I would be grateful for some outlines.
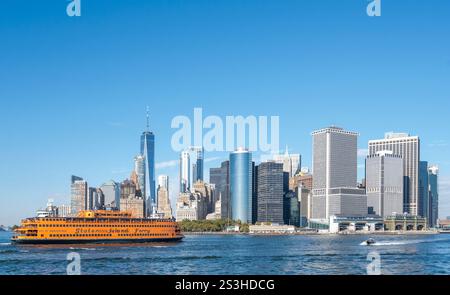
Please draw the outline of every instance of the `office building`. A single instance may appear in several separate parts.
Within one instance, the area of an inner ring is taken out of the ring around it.
[[[132,218],[144,218],[145,216],[145,200],[141,197],[137,197],[133,195],[129,195],[128,197],[120,198],[120,210],[123,211],[131,213]]]
[[[419,164],[419,178],[418,186],[419,186],[418,190],[419,200],[421,205],[419,207],[418,215],[422,217],[428,218],[430,212],[429,183],[429,175],[428,162],[426,161],[420,161]]]
[[[252,214],[253,210],[252,205],[252,194],[253,190],[252,185],[252,154],[246,149],[240,148],[230,154],[230,187],[231,209],[231,215],[233,220],[239,220],[246,223],[251,223],[253,218]]]
[[[428,168],[429,170],[429,210],[430,208],[428,219],[428,223],[430,227],[436,227],[439,216],[439,191],[438,182],[439,170],[438,166],[434,165],[433,165]]]
[[[392,151],[394,155],[400,155],[403,159],[404,183],[404,211],[412,215],[418,215],[420,211],[421,202],[419,199],[419,173],[420,151],[420,140],[418,136],[411,136],[406,133],[394,133],[386,133],[384,139],[376,140],[369,140],[369,155],[373,155],[380,151]]]
[[[300,227],[300,216],[301,218],[300,209],[300,202],[298,196],[298,192],[292,191],[290,191],[284,195],[284,212],[283,216],[284,220],[284,224],[289,225],[293,225],[297,227]]]
[[[368,211],[369,214],[375,214],[383,217],[391,216],[403,213],[403,160],[401,156],[395,155],[390,151],[381,151],[373,155],[366,156],[366,188]]]
[[[364,190],[357,189],[357,143],[358,133],[347,131],[341,128],[335,127],[331,127],[312,132],[313,142],[313,196],[312,201],[313,207],[312,214],[312,218],[324,220],[328,222],[331,215],[350,214],[367,214],[367,198]]]
[[[72,212],[71,211],[71,207],[68,205],[62,205],[58,206],[58,217],[70,217]]]
[[[134,173],[132,173],[132,179],[137,185],[137,187],[140,192],[141,198],[142,196],[145,200],[147,198],[146,191],[146,186],[145,188],[146,183],[145,178],[146,180],[146,165],[145,156],[141,155],[139,155],[135,157],[134,162]]]
[[[104,197],[104,202],[105,208],[110,209],[120,209],[120,185],[112,180],[110,180],[102,185],[100,188],[103,193]]]
[[[231,212],[230,191],[229,193],[230,185],[229,166],[229,161],[225,161],[221,163],[221,167],[217,168],[210,168],[210,184],[215,185],[215,197],[216,195],[215,202],[220,198],[221,206],[221,219],[231,219]]]
[[[258,198],[257,205],[258,203],[257,218],[257,222],[268,222],[280,224],[284,223],[283,214],[284,191],[283,186],[284,179],[283,164],[272,161],[261,163],[258,167],[257,194]]]
[[[71,212],[73,216],[75,216],[81,211],[86,210],[88,206],[87,201],[88,203],[88,183],[80,177],[72,176],[71,181],[72,179],[71,188]]]
[[[190,155],[188,151],[183,151],[180,156],[180,177],[179,175],[180,181],[180,191],[181,193],[188,192],[190,188]]]
[[[199,193],[186,192],[188,193],[180,193],[177,201],[176,208],[176,221],[191,220],[202,220],[206,219],[207,213],[207,202],[205,197],[204,197]]]

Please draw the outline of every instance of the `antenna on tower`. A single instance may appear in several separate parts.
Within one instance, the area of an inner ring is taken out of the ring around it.
[[[146,128],[147,126],[147,131],[151,130],[150,129],[149,122],[150,117],[149,114],[150,109],[149,111],[149,106],[147,106],[146,109],[146,117],[147,123]]]

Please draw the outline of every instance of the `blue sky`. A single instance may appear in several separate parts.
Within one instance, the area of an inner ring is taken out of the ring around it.
[[[366,15],[367,0],[326,1],[226,0],[178,0],[128,1],[82,0],[82,17],[69,18],[65,11],[68,0],[29,1],[3,0],[0,5],[0,128],[3,139],[0,148],[0,224],[15,224],[20,218],[33,215],[51,197],[58,203],[68,203],[70,194],[69,181],[71,174],[83,176],[95,187],[110,179],[118,181],[128,177],[133,165],[133,158],[139,151],[139,137],[145,126],[145,107],[149,104],[151,111],[151,127],[156,135],[157,174],[168,174],[174,187],[177,182],[177,154],[171,150],[170,141],[174,131],[169,126],[175,115],[192,116],[194,107],[202,107],[205,115],[255,115],[280,115],[280,143],[303,155],[303,166],[311,166],[311,131],[332,124],[360,132],[359,147],[365,150],[369,139],[382,138],[386,131],[407,132],[422,138],[422,158],[440,166],[441,217],[450,215],[450,147],[449,116],[450,96],[450,1],[382,0],[382,17],[371,18]],[[207,154],[207,168],[218,165],[228,154]]]

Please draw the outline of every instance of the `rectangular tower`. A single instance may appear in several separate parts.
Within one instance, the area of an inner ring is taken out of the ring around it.
[[[312,132],[313,142],[313,200],[313,219],[329,219],[330,214],[342,213],[331,208],[332,203],[330,198],[332,189],[334,196],[337,188],[356,188],[357,184],[357,143],[358,133],[347,131],[341,128],[335,127],[331,127]],[[357,191],[354,195],[355,200],[363,201],[361,196],[361,192]],[[348,190],[344,197],[351,195]]]
[[[385,217],[403,213],[403,159],[398,155],[394,155],[389,151],[384,152],[379,152],[375,155],[369,155],[366,160],[366,189],[369,212],[370,213]]]
[[[404,188],[404,211],[412,215],[418,215],[420,211],[421,203],[419,199],[419,173],[420,151],[420,140],[418,136],[411,136],[406,133],[390,133],[386,133],[384,139],[376,140],[369,140],[369,155],[374,155],[378,152],[383,151],[392,151],[394,155],[398,155],[403,158]]]

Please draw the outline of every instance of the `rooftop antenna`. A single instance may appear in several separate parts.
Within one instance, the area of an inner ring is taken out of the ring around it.
[[[146,118],[147,122],[146,126],[147,128],[147,132],[150,130],[149,125],[149,120],[150,118],[149,113],[150,109],[149,111],[149,106],[147,106],[146,109]]]

